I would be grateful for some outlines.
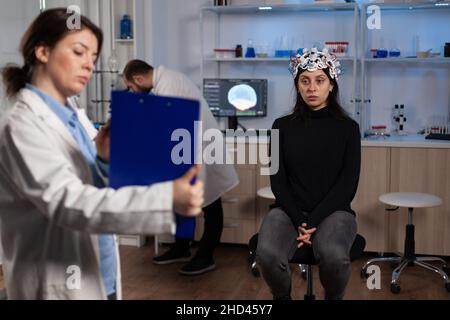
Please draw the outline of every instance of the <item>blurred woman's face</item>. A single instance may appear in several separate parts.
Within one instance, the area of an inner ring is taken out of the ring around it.
[[[36,48],[36,56],[43,66],[43,72],[39,75],[45,78],[44,81],[48,90],[50,87],[50,93],[56,98],[65,102],[67,98],[80,93],[91,79],[98,53],[98,42],[96,37],[92,31],[88,29],[83,29],[69,33],[52,48],[44,47],[40,47]]]
[[[329,94],[333,89],[333,85],[324,71],[319,69],[315,71],[305,71],[300,74],[297,85],[298,90],[306,104],[313,110],[317,110],[322,108],[326,106]]]

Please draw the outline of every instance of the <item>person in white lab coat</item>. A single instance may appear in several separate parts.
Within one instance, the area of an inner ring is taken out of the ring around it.
[[[67,22],[71,17],[65,8],[46,10],[37,17],[23,36],[20,49],[24,59],[24,67],[9,65],[2,70],[3,79],[8,97],[13,101],[12,107],[2,117],[0,127],[0,230],[3,253],[3,267],[8,298],[13,299],[92,299],[121,298],[119,257],[116,238],[110,234],[150,234],[175,231],[175,211],[186,216],[195,216],[200,213],[203,200],[203,182],[190,186],[190,179],[200,171],[196,166],[178,180],[147,186],[126,187],[116,190],[105,187],[105,161],[109,160],[109,137],[107,128],[98,133],[72,97],[80,93],[90,79],[102,46],[103,32],[83,15],[79,29],[68,29]]]
[[[221,198],[223,194],[236,186],[239,182],[238,177],[233,165],[224,163],[223,164],[204,164],[199,175],[205,181],[205,205],[203,209],[205,219],[204,232],[199,244],[199,248],[194,257],[190,260],[189,239],[176,238],[175,243],[167,252],[154,258],[153,262],[159,264],[190,261],[180,269],[180,273],[186,275],[198,275],[216,268],[213,257],[213,253],[220,241],[223,227],[223,212]],[[203,130],[214,129],[219,130],[219,126],[213,116],[206,101],[198,88],[188,77],[181,73],[162,66],[154,68],[144,61],[140,60],[131,60],[124,69],[124,81],[126,86],[134,92],[151,93],[156,95],[177,97],[194,99],[200,101],[202,126]]]

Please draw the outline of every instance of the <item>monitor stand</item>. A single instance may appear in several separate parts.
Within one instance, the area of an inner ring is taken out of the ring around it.
[[[238,117],[236,116],[231,116],[229,117],[228,118],[228,129],[232,129],[232,130],[236,131],[238,127]]]

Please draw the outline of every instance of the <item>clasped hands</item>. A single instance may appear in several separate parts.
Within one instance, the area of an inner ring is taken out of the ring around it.
[[[300,248],[304,245],[312,245],[311,238],[312,234],[318,229],[314,227],[315,228],[306,229],[308,224],[304,223],[302,225],[298,227],[298,231],[299,235],[297,238],[297,241],[299,241],[298,248]]]

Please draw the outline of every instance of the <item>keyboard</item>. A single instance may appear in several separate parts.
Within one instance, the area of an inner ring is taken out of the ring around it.
[[[429,133],[425,138],[425,139],[442,140],[449,140],[450,142],[450,134],[443,134]]]

